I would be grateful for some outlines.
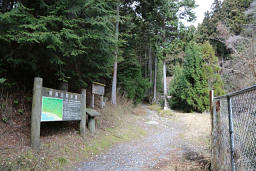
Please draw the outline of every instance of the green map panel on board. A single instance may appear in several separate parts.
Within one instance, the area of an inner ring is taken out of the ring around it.
[[[43,95],[42,100],[42,108],[41,117],[41,121],[61,121],[63,117],[63,99],[50,97],[44,97]]]

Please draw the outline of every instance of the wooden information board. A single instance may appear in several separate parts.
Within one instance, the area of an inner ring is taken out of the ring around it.
[[[31,145],[33,150],[40,151],[40,126],[41,122],[65,121],[73,121],[77,120],[80,121],[80,134],[85,138],[86,122],[86,91],[84,88],[81,92],[81,94],[67,92],[65,91],[57,90],[43,87],[43,79],[38,77],[34,78],[33,99],[32,104],[31,127]]]
[[[81,96],[80,94],[72,93],[64,91],[47,88],[43,87],[42,90],[42,99],[41,118],[41,122],[56,121],[66,121],[77,120],[81,120]]]

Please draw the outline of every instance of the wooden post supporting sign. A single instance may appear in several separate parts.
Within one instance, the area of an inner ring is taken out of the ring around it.
[[[95,94],[100,96],[100,102],[101,100],[100,105],[100,107],[103,108],[104,106],[104,99],[105,85],[100,83],[94,82],[93,81],[92,88],[92,96],[91,103],[91,107],[94,108],[94,100],[95,102],[94,98]]]
[[[31,125],[31,145],[33,150],[38,151],[40,150],[40,131],[41,113],[41,107],[42,97],[41,99],[42,93],[42,89],[43,79],[41,78],[36,77],[34,80],[33,96],[32,107]]]
[[[81,114],[80,129],[80,133],[82,137],[85,137],[86,129],[86,90],[84,89],[82,89],[82,94],[81,98],[82,96],[81,103]]]
[[[94,94],[92,93],[91,106],[93,109],[94,107]]]
[[[102,110],[104,106],[104,98],[102,94],[100,97],[101,101],[100,106]]]

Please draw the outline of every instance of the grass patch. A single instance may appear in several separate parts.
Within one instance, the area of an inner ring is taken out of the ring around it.
[[[167,109],[169,110],[163,110],[163,108],[158,104],[154,104],[147,107],[150,108],[148,109],[158,112],[159,116],[163,117],[167,117],[174,116],[174,114],[171,110]]]
[[[99,139],[95,140],[95,142],[91,144],[86,144],[84,148],[84,150],[86,153],[95,154],[93,155],[98,154],[103,151],[113,146],[114,144],[122,142],[128,141],[135,138],[139,138],[147,135],[145,130],[141,129],[142,128],[129,126],[127,128],[117,129],[109,128],[107,129],[108,135],[106,135],[103,137]]]
[[[90,154],[98,154],[99,153],[99,149],[94,145],[89,144],[85,144],[84,148],[84,152]]]
[[[169,110],[161,110],[159,113],[160,116],[163,117],[169,117],[174,116],[174,114],[171,110],[167,109]]]
[[[113,144],[114,144],[118,142],[121,142],[121,139],[112,135],[107,135],[109,136],[106,136],[99,140],[98,139],[94,145],[95,147],[98,151],[99,152],[104,151],[102,150],[110,148]]]
[[[153,104],[149,106],[148,107],[148,108],[159,113],[163,110],[161,106],[158,104]]]
[[[58,157],[57,160],[60,165],[62,165],[66,163],[67,163],[67,159],[63,157]]]

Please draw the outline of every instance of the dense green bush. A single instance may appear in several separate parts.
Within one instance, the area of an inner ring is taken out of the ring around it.
[[[184,84],[185,82],[184,78],[185,79],[184,75],[183,70],[180,66],[176,66],[175,68],[174,77],[169,86],[169,91],[171,96],[172,96],[171,100],[169,100],[169,103],[172,108],[184,108],[185,106],[184,100],[185,100],[184,94],[185,92],[183,90],[185,86]]]
[[[13,9],[8,12],[0,13],[0,77],[6,78],[8,82],[17,84],[19,88],[24,87],[31,89],[34,77],[39,76],[44,78],[44,85],[52,87],[57,87],[60,82],[70,82],[69,86],[73,90],[79,90],[81,88],[86,88],[88,84],[92,81],[107,79],[111,78],[111,74],[114,58],[114,45],[115,43],[113,22],[114,20],[115,2],[90,0],[85,2],[80,0],[71,1],[65,0],[59,0],[55,1],[36,1],[17,3]]]
[[[201,49],[201,52],[203,56],[204,63],[203,68],[204,66],[204,71],[208,79],[208,86],[209,88],[214,90],[215,96],[217,96],[224,95],[225,93],[224,89],[223,91],[224,84],[221,77],[219,73],[220,69],[218,62],[218,58],[215,54],[215,52],[213,48],[209,42],[207,41],[200,45]]]
[[[135,78],[130,77],[124,80],[123,80],[122,84],[123,83],[122,89],[127,93],[127,96],[128,98],[133,100],[136,104],[141,102],[144,99],[145,93],[148,89],[149,88],[149,84],[148,80],[144,79],[142,76],[138,76]]]
[[[195,111],[202,112],[206,110],[209,106],[208,83],[207,77],[203,66],[204,64],[203,58],[201,53],[200,48],[196,43],[192,42],[187,46],[185,53],[185,60],[183,69],[177,67],[175,71],[174,78],[170,85],[170,95],[173,97],[169,101],[170,105],[175,108],[182,108],[187,111]]]

